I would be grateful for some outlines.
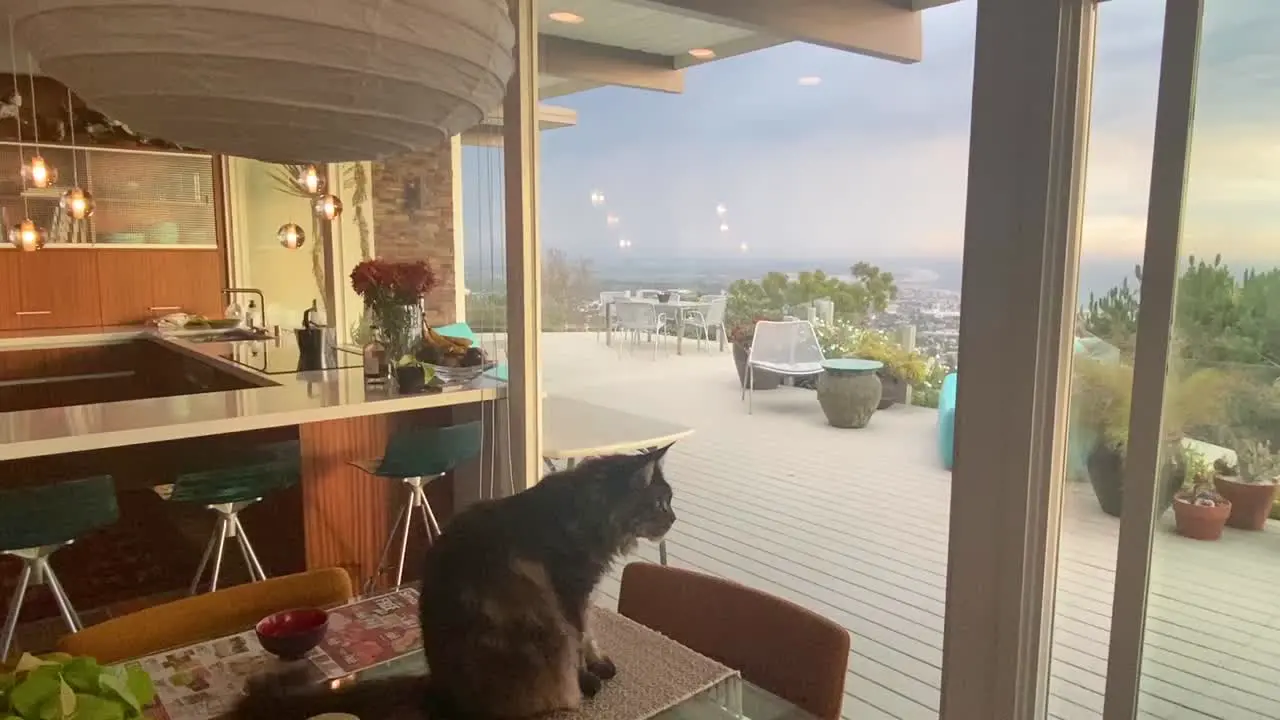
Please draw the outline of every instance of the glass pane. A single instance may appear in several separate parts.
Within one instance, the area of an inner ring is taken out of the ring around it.
[[[849,718],[936,718],[939,702],[946,575],[950,477],[939,448],[939,394],[956,361],[976,2],[955,3],[924,12],[925,60],[909,65],[760,35],[733,21],[703,21],[638,5],[563,1],[543,6],[542,108],[541,193],[544,451],[558,468],[591,455],[676,442],[666,461],[678,520],[665,541],[668,564],[728,578],[799,603],[846,626],[854,637],[842,711]],[[662,56],[667,67],[684,68],[682,92],[673,73],[620,74],[601,44]],[[822,357],[883,362],[882,373],[820,377]],[[756,330],[756,320],[798,320],[806,335]],[[620,568],[604,580],[597,601],[613,607],[619,594]],[[758,362],[751,392],[744,392],[742,379],[752,344]],[[631,559],[662,560],[661,548],[644,543]]]
[[[1177,442],[1165,453],[1164,464],[1183,488],[1155,530],[1141,688],[1141,707],[1152,714],[1185,718],[1280,717],[1280,688],[1274,681],[1280,662],[1280,615],[1276,612],[1274,590],[1280,586],[1280,566],[1274,558],[1280,525],[1270,519],[1280,472],[1280,376],[1280,279],[1274,237],[1280,225],[1280,168],[1273,128],[1280,122],[1280,52],[1273,41],[1280,28],[1280,9],[1269,3],[1217,3],[1205,3],[1202,41],[1175,311],[1173,355],[1164,411],[1164,430]]]

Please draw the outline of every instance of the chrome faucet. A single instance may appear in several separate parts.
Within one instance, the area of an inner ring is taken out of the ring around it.
[[[256,295],[261,306],[262,332],[268,332],[270,327],[267,323],[265,317],[265,296],[261,290],[253,288],[223,288],[222,295],[228,299],[232,296],[241,294],[248,295]],[[253,328],[252,302],[247,312],[247,316],[250,328]]]

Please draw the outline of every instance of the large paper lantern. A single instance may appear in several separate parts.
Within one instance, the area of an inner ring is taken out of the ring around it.
[[[138,133],[196,148],[276,162],[331,162],[373,159],[432,146],[475,125],[500,104],[513,67],[514,32],[504,0],[168,0],[25,0],[4,3],[15,21],[15,32],[44,72],[69,86],[90,105]]]

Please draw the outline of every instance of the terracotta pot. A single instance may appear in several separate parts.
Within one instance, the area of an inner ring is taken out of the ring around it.
[[[756,368],[754,372],[754,376],[752,385],[754,390],[769,390],[777,388],[782,378],[778,374]],[[747,385],[746,363],[749,349],[735,343],[732,347],[735,364],[741,387]]]
[[[1232,509],[1227,523],[1234,528],[1253,531],[1263,530],[1276,498],[1280,485],[1247,483],[1223,476],[1215,476],[1215,489],[1231,503]]]
[[[1231,512],[1232,506],[1229,502],[1213,506],[1198,505],[1175,497],[1173,505],[1177,530],[1183,536],[1198,540],[1216,540],[1220,538],[1222,531]]]

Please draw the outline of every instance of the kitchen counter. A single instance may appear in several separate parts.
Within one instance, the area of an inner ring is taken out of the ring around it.
[[[401,396],[385,388],[366,388],[361,367],[280,375],[267,375],[226,359],[227,343],[192,343],[179,336],[133,327],[88,334],[28,337],[10,335],[0,339],[0,351],[146,340],[199,360],[257,386],[249,389],[0,413],[0,461],[27,458],[230,433],[477,403],[505,398],[505,383],[483,378],[467,386],[417,395]]]

